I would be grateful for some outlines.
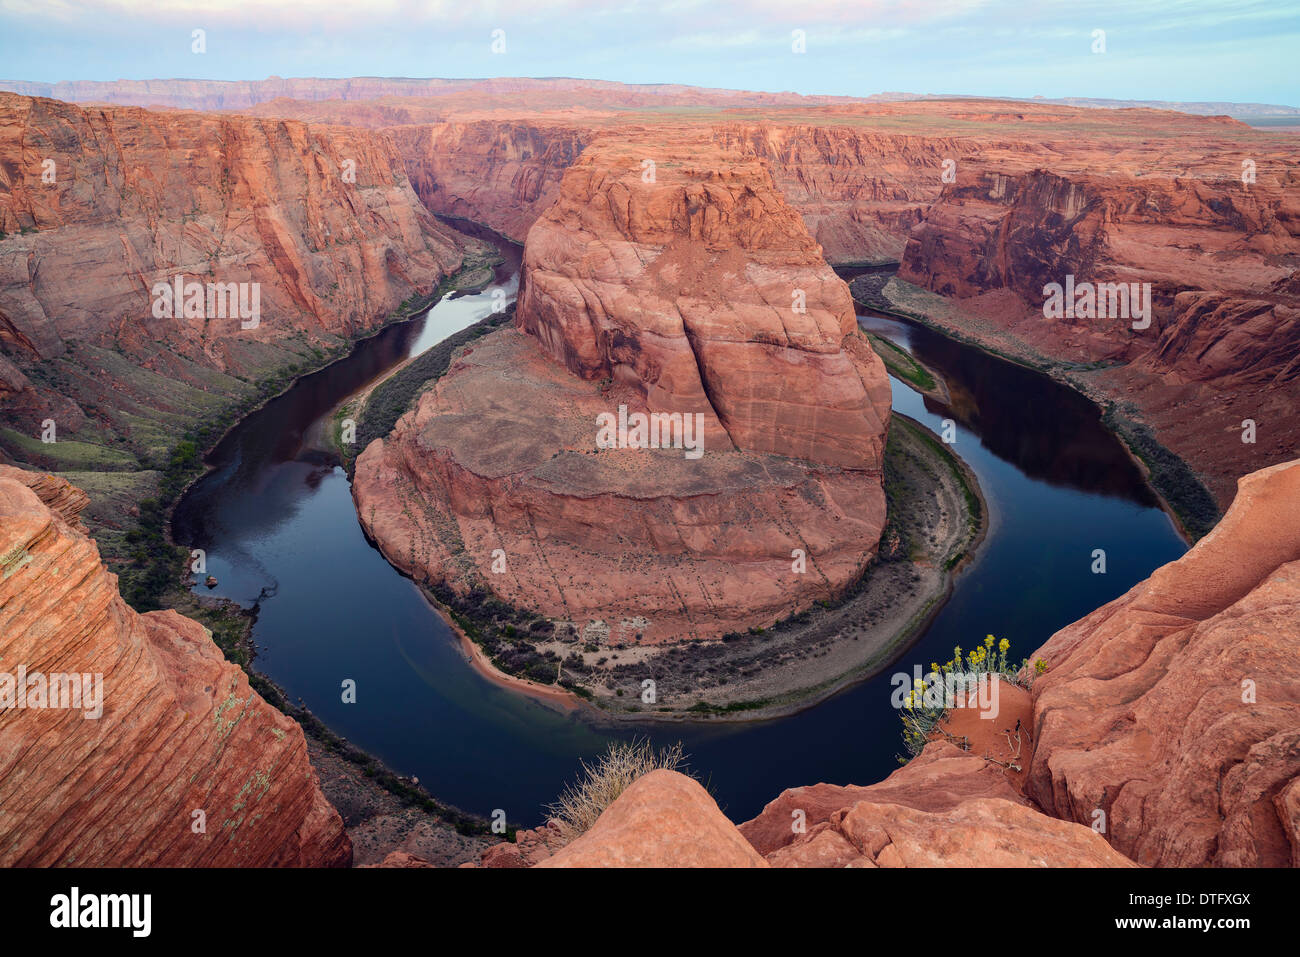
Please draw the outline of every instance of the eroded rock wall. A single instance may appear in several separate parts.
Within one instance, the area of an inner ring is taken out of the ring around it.
[[[401,158],[387,135],[367,130],[312,127],[297,121],[142,110],[128,107],[94,108],[0,93],[0,232],[0,373],[0,379],[26,398],[30,416],[57,411],[63,426],[103,400],[90,384],[49,382],[41,364],[74,356],[74,344],[108,350],[137,367],[204,389],[215,388],[207,369],[239,376],[270,374],[288,349],[298,354],[373,328],[414,293],[429,291],[462,261],[458,237],[435,220],[411,190]],[[218,315],[206,305],[192,313],[173,301],[170,317],[154,295],[154,284],[172,282],[177,274],[200,284],[246,284],[248,306],[256,283],[258,316]],[[78,357],[133,392],[136,384],[108,360]]]
[[[11,866],[348,866],[352,851],[341,820],[320,791],[300,727],[253,692],[242,670],[227,661],[201,625],[170,610],[139,615],[126,605],[78,518],[87,496],[59,478],[0,465],[0,696],[21,667],[28,677],[24,705],[0,710],[0,864]],[[33,707],[35,690],[55,675],[103,676],[97,708]]]

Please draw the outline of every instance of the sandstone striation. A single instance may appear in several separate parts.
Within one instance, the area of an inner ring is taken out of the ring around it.
[[[240,668],[227,662],[202,626],[171,611],[137,614],[126,605],[77,518],[87,497],[62,479],[0,465],[0,693],[7,676],[26,669],[30,694],[32,675],[102,675],[102,715],[87,718],[90,709],[34,707],[34,697],[0,715],[0,866],[348,866],[353,854],[341,820],[320,792],[300,727],[256,695]],[[204,833],[196,833],[196,811],[203,811]]]
[[[354,488],[360,519],[391,561],[416,578],[467,593],[481,591],[592,633],[591,640],[657,644],[717,635],[773,621],[845,588],[871,560],[884,520],[881,466],[890,395],[883,366],[857,330],[848,289],[831,271],[796,213],[781,199],[763,165],[694,139],[660,152],[654,183],[643,181],[644,142],[600,140],[565,174],[560,199],[528,233],[516,330],[502,330],[465,349],[388,438],[374,443],[358,459]],[[657,414],[697,428],[703,446],[693,454],[684,435],[676,448],[599,448],[599,416],[618,417],[621,407],[627,416]],[[806,556],[806,572],[795,568],[796,553]]]

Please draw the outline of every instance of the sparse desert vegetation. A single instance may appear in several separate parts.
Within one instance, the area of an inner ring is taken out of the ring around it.
[[[590,764],[583,762],[581,777],[562,791],[554,804],[547,808],[547,817],[556,824],[562,843],[569,843],[589,830],[603,811],[608,807],[637,779],[655,770],[684,771],[685,759],[680,743],[657,750],[647,739],[631,742],[617,742],[610,744],[606,752]]]

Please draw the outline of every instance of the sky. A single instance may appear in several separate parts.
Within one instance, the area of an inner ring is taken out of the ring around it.
[[[987,95],[1252,102],[1300,105],[1300,0],[1036,0],[665,0],[508,0],[0,0],[0,79],[41,81],[169,78],[260,79],[270,76],[394,76],[429,77],[566,76],[640,83],[675,83],[738,89],[860,96],[883,91]],[[204,30],[205,52],[194,52],[194,30]],[[802,31],[804,52],[796,52],[796,31]]]

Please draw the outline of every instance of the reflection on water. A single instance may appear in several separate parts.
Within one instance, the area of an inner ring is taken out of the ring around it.
[[[396,572],[365,539],[358,525],[345,473],[304,444],[304,437],[336,404],[406,357],[487,314],[494,302],[489,291],[440,301],[425,319],[386,330],[331,367],[306,378],[235,428],[210,457],[215,469],[192,489],[176,510],[176,541],[208,550],[208,568],[221,582],[215,593],[250,604],[261,598],[254,634],[258,667],[352,743],[377,755],[401,774],[414,774],[438,798],[482,815],[503,807],[511,821],[531,826],[568,780],[611,739],[648,735],[660,744],[682,740],[693,768],[734,820],[748,819],[785,787],[816,783],[872,783],[893,771],[901,744],[887,673],[792,717],[759,723],[596,727],[579,712],[563,714],[487,682],[468,666],[452,635],[413,584]],[[868,318],[869,328],[905,346],[946,377],[954,401],[949,409],[893,381],[894,407],[938,432],[945,417],[957,421],[956,451],[975,469],[995,518],[979,560],[957,578],[952,597],[901,664],[947,659],[954,643],[969,647],[989,632],[1012,640],[1014,652],[1026,656],[1056,630],[1115,597],[1185,549],[1117,441],[1100,427],[1095,408],[1052,381],[909,324]],[[511,298],[517,285],[518,250],[508,246],[509,260],[493,279]],[[1107,549],[1108,575],[1090,574],[1091,550]],[[357,682],[357,704],[342,704],[341,683],[350,678]]]
[[[950,404],[926,397],[924,407],[941,418],[952,418],[979,435],[981,444],[1031,477],[1064,487],[1123,499],[1154,508],[1158,501],[1118,440],[1102,423],[1099,408],[1080,394],[1064,388],[1042,374],[972,349],[920,325],[875,315],[861,316],[860,325],[868,331],[889,338],[941,375],[949,387]]]

